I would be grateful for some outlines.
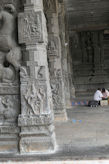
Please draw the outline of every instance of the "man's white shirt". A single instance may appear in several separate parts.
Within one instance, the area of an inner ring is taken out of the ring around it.
[[[94,95],[94,100],[98,101],[102,100],[103,95],[102,95],[101,91],[97,90]]]

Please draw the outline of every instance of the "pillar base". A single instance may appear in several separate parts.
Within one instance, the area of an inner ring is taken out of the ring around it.
[[[24,116],[20,115],[19,118],[19,126],[21,126],[20,141],[20,153],[23,154],[29,154],[33,153],[34,154],[47,153],[51,153],[55,151],[56,145],[55,135],[54,131],[53,120],[52,116],[48,114],[44,114],[46,115],[27,116]]]
[[[57,122],[67,121],[68,119],[67,114],[64,110],[64,112],[61,111],[60,113],[55,113],[54,116],[54,121]]]
[[[38,137],[38,135],[32,136],[30,136],[26,134],[27,135],[26,137],[24,136],[21,137],[20,144],[20,153],[23,154],[32,154],[30,153],[36,154],[40,154],[44,153],[43,154],[47,153],[51,153],[51,152],[55,151],[54,148],[54,144],[52,139],[50,138],[52,137],[48,137],[43,135],[44,136],[39,135]]]
[[[12,154],[10,153],[14,154],[18,153],[18,148],[19,134],[19,130],[20,132],[19,128],[13,125],[8,126],[8,125],[6,126],[0,126],[0,155],[1,153],[4,154]]]
[[[67,102],[66,100],[66,109],[71,109],[72,107],[72,103],[69,99]]]

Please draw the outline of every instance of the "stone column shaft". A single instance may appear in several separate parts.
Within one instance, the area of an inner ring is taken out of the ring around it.
[[[59,10],[58,14],[59,20],[59,31],[61,43],[61,47],[62,59],[62,70],[64,82],[64,90],[65,98],[66,108],[70,108],[71,106],[71,100],[70,89],[71,91],[70,84],[70,80],[68,68],[68,63],[69,65],[68,60],[69,51],[68,48],[68,33],[66,32],[67,22],[66,20],[65,22],[65,12],[64,3],[62,0],[59,4]]]
[[[48,56],[49,62],[50,80],[52,92],[53,102],[55,118],[56,121],[66,121],[67,119],[67,117],[65,107],[65,101],[64,84],[62,70],[62,55],[60,38],[59,33],[59,28],[58,11],[58,2],[59,1],[55,0],[49,4],[49,9],[47,6],[47,2],[46,5],[45,5],[48,10],[46,10],[47,21],[48,31]]]
[[[20,141],[20,151],[22,154],[33,153],[49,153],[55,150],[56,143],[55,138],[54,127],[53,122],[54,118],[53,111],[52,97],[51,92],[49,76],[47,58],[47,53],[46,49],[47,43],[47,37],[46,22],[45,17],[43,11],[43,5],[42,0],[26,0],[26,2],[24,6],[24,13],[20,13],[19,16],[19,43],[23,45],[24,43],[25,47],[23,51],[23,61],[22,66],[20,71],[21,91],[20,89],[21,95],[21,115],[19,115],[18,124],[20,128],[21,126]]]

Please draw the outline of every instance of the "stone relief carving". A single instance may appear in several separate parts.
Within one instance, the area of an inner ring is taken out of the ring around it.
[[[41,79],[45,79],[45,67],[44,66],[40,66],[38,70],[37,77],[37,78]]]
[[[8,96],[0,96],[0,118],[3,118],[1,119],[0,119],[0,123],[5,124],[3,123],[10,122],[8,123],[12,122],[15,122],[19,113],[20,113],[19,108],[19,103],[18,99],[19,100],[18,96],[12,96],[6,95]]]
[[[51,88],[52,92],[53,102],[54,106],[58,106],[61,105],[62,101],[61,100],[61,96],[60,87],[61,83],[60,80],[56,79],[52,80],[51,81]]]
[[[49,38],[48,47],[48,52],[49,56],[58,56],[59,54],[58,55],[59,49],[59,42],[57,37],[51,37],[53,38]]]
[[[68,85],[69,85],[70,78],[67,72],[63,72],[63,76],[64,86],[65,87],[66,91],[70,91],[67,89],[69,89]]]
[[[6,56],[6,59],[15,69],[16,70],[18,71],[20,68],[21,63],[20,65],[21,61],[21,56],[22,56],[20,47],[16,47],[11,50],[10,51]]]
[[[54,76],[58,78],[61,77],[62,71],[61,73],[61,69],[54,69]]]
[[[19,126],[25,126],[40,125],[45,125],[53,123],[53,118],[51,114],[46,114],[48,115],[44,114],[41,114],[43,115],[36,115],[34,116],[30,115],[26,116],[28,115],[22,117],[22,115],[19,116],[19,118],[18,122]]]
[[[15,78],[15,71],[11,65],[8,67],[7,68],[5,67],[1,64],[0,65],[0,82],[3,83],[1,82],[5,83],[9,83],[14,82]]]
[[[18,10],[21,6],[23,3],[21,2],[25,0],[0,0],[0,5],[1,9],[5,6],[3,5],[9,4],[13,4],[17,9]]]
[[[50,67],[49,66],[50,70],[50,78],[60,78],[62,74],[61,69],[58,69],[54,68],[54,69]]]
[[[24,78],[23,79],[27,77],[28,75],[26,67],[22,66],[20,68],[20,78]]]
[[[4,6],[2,11],[0,13],[1,14],[0,19],[1,20],[0,25],[0,60],[1,67],[0,70],[0,80],[6,83],[0,84],[0,89],[4,95],[0,96],[0,132],[2,137],[1,139],[5,144],[6,153],[8,153],[8,149],[9,147],[9,152],[14,153],[22,153],[22,152],[26,153],[30,153],[34,151],[36,153],[39,151],[37,147],[37,143],[39,143],[39,138],[42,143],[42,151],[48,151],[50,146],[48,144],[48,138],[50,143],[54,143],[54,139],[55,135],[44,131],[42,135],[41,127],[46,127],[44,128],[51,132],[49,127],[53,122],[52,113],[50,108],[48,99],[50,90],[48,73],[46,48],[44,34],[44,27],[46,31],[46,24],[44,21],[44,14],[42,9],[40,5],[34,9],[39,11],[30,13],[35,10],[31,8],[35,5],[31,6],[32,1],[25,1],[22,16],[19,19],[22,17],[22,21],[20,20],[18,21],[22,24],[19,27],[19,42],[23,43],[22,47],[22,51],[25,51],[25,48],[28,51],[25,56],[23,54],[23,60],[21,64],[21,58],[22,56],[20,48],[17,43],[16,34],[17,30],[16,20],[17,16],[15,14],[15,7],[11,4]],[[30,130],[25,132],[23,128],[29,127],[33,128],[33,131]],[[17,80],[16,79],[16,75],[17,77],[20,70],[20,81]],[[44,60],[45,61],[41,62],[42,58],[40,57],[43,52],[44,54]],[[40,127],[38,136],[37,131],[35,131],[35,127]],[[38,68],[37,74],[38,80],[36,77],[35,70],[37,66]],[[35,44],[38,42],[42,42],[36,48]],[[26,151],[26,143],[30,149]],[[21,99],[19,98],[18,94],[21,94]],[[18,1],[22,1],[18,0],[12,0],[13,2]],[[3,129],[5,129],[5,134],[3,134]],[[3,147],[2,142],[1,143],[0,148]],[[7,23],[4,18],[6,13],[6,19]],[[20,104],[21,102],[21,113],[20,110]],[[47,80],[43,80],[46,76]],[[11,142],[12,146],[8,145]],[[6,28],[5,22],[8,26]],[[45,36],[47,34],[45,30]],[[22,63],[23,67],[20,67]],[[15,127],[12,130],[11,127]],[[26,46],[23,47],[25,43]],[[15,79],[17,83],[14,82]],[[5,87],[5,92],[3,91]],[[17,120],[20,122],[18,124]],[[16,129],[20,126],[18,130]],[[34,147],[34,142],[36,144]],[[1,1],[7,1],[3,0]],[[4,147],[3,150],[4,153]]]
[[[42,42],[42,28],[41,23],[42,21],[41,16],[41,12],[37,12],[29,11],[27,13],[21,14],[23,13],[19,14],[19,42],[22,43],[28,43],[28,42],[32,44],[32,43],[37,41]]]
[[[0,52],[5,55],[2,55],[2,62],[0,68],[1,75],[0,77],[1,81],[6,82],[12,81],[12,83],[15,76],[15,71],[18,71],[20,66],[21,56],[22,56],[21,53],[20,47],[18,45],[16,39],[16,13],[15,7],[11,4],[6,4],[3,9],[0,13]],[[8,76],[5,75],[7,74]],[[3,73],[4,72],[6,73]]]
[[[52,11],[52,12],[56,12],[56,0],[44,0],[44,8],[45,12]]]
[[[41,88],[36,89],[35,85],[33,84],[32,84],[28,86],[26,93],[24,96],[25,99],[29,107],[28,110],[28,114],[33,114],[38,115],[36,114],[41,114],[43,113],[44,105],[45,93],[43,89]]]

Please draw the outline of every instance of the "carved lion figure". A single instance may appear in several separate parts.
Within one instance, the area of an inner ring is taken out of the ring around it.
[[[7,52],[8,52],[12,49],[17,46],[17,43],[15,38],[16,36],[14,35],[16,35],[15,31],[16,27],[16,17],[14,13],[15,13],[15,9],[13,5],[12,4],[8,4],[4,6],[4,8],[0,13],[0,51]]]
[[[4,59],[4,63],[1,63],[4,65],[5,62],[7,62],[14,67],[15,70],[19,70],[20,68],[21,54],[21,50],[19,46],[18,45],[16,37],[17,38],[16,34],[17,36],[16,17],[16,13],[15,15],[16,11],[15,8],[12,4],[8,4],[6,5],[5,5],[3,9],[0,13],[0,51],[4,53],[5,54]],[[9,69],[11,69],[10,66]],[[7,70],[8,72],[8,69]]]

